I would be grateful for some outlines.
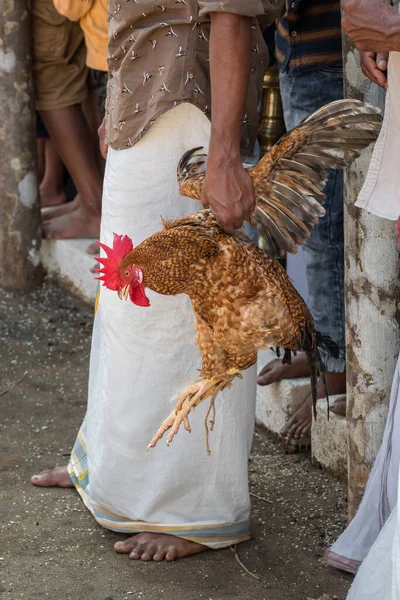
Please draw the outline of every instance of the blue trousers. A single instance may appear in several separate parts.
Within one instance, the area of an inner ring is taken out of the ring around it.
[[[325,369],[330,372],[345,372],[345,317],[344,294],[344,242],[343,219],[343,173],[332,169],[329,173],[325,190],[326,200],[325,206],[326,214],[315,227],[308,241],[303,245],[306,268],[306,274],[309,292],[309,307],[315,321],[316,328],[321,334],[330,336],[340,347],[340,357],[336,359],[321,353]],[[336,63],[298,72],[291,71],[289,62],[288,67],[280,73],[280,84],[286,128],[290,130],[297,126],[299,122],[324,105],[343,98],[343,72],[341,64]]]

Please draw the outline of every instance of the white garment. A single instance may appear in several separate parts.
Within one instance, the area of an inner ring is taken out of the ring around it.
[[[254,366],[216,400],[217,416],[214,431],[210,435],[211,456],[206,453],[204,419],[209,403],[203,402],[190,417],[192,433],[181,430],[168,448],[163,440],[146,454],[146,447],[162,422],[174,408],[177,394],[199,378],[200,357],[196,347],[193,310],[188,296],[163,296],[146,290],[152,306],[143,308],[119,300],[117,294],[102,287],[94,326],[90,370],[88,409],[71,458],[70,474],[86,505],[100,524],[110,529],[127,532],[154,531],[177,535],[216,548],[230,545],[248,539],[250,505],[247,467],[255,420],[256,375]],[[210,123],[199,109],[189,104],[181,104],[160,117],[140,141],[130,149],[116,151],[109,148],[105,175],[101,240],[111,246],[113,232],[130,236],[136,245],[162,228],[161,218],[178,217],[201,209],[200,203],[179,195],[176,174],[177,164],[184,152],[196,146],[208,147]]]
[[[356,516],[348,528],[331,549],[328,559],[329,563],[344,568],[364,559],[346,600],[400,600],[400,512],[398,508],[398,495],[400,456],[400,390],[399,381],[400,359],[399,359],[393,381],[388,418],[383,441],[368,483],[363,500]],[[388,66],[388,76],[389,86],[384,123],[381,134],[375,148],[368,175],[356,205],[376,215],[397,221],[400,214],[400,108],[400,53],[391,53]]]
[[[393,381],[388,416],[381,446],[377,456],[360,506],[354,518],[348,527],[331,548],[326,557],[329,565],[351,572],[355,572],[368,553],[397,502],[400,458],[400,408],[400,358],[396,367]]]
[[[400,214],[400,171],[399,167],[400,153],[400,112],[399,108],[400,86],[400,52],[392,52],[389,57],[388,68],[388,91],[386,97],[385,115],[380,135],[376,143],[366,179],[355,206],[366,209],[374,215],[392,220],[397,220]]]

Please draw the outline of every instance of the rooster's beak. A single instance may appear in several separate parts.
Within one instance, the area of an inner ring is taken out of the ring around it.
[[[118,292],[118,296],[120,300],[127,300],[129,295],[129,292],[130,284],[127,285],[119,290]]]

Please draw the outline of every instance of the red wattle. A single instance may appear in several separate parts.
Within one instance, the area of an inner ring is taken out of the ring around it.
[[[139,284],[135,285],[131,285],[129,293],[131,301],[137,306],[146,307],[150,306],[150,302],[145,293],[142,285]]]

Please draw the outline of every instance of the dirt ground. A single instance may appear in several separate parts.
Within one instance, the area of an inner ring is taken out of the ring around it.
[[[262,499],[254,497],[252,519],[253,539],[237,548],[241,561],[254,577],[244,570],[231,550],[209,552],[169,564],[134,562],[113,552],[113,543],[121,536],[101,529],[94,521],[72,489],[36,489],[30,483],[30,476],[46,467],[66,463],[77,430],[85,411],[92,316],[92,309],[52,283],[47,283],[39,291],[22,295],[10,294],[0,290],[0,395],[1,416],[0,453],[0,599],[50,600],[171,600],[180,596],[186,600],[224,600],[231,598],[254,600],[305,600],[326,594],[344,600],[352,578],[324,567],[321,560],[324,550],[345,526],[346,502],[344,485],[311,466],[308,454],[286,454],[284,445],[258,429],[256,433],[250,468],[251,491]]]

